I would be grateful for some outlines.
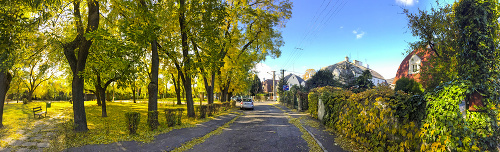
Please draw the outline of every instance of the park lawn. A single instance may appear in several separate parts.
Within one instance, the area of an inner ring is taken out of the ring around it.
[[[174,104],[178,103],[177,102],[177,98],[162,98],[157,100],[159,101],[157,102],[161,103]],[[147,103],[148,99],[147,98],[145,99],[137,99],[135,100],[139,103]],[[195,104],[200,104],[200,98],[193,98],[194,105]],[[208,101],[205,97],[204,101],[202,101],[203,104],[207,104],[208,102]],[[181,102],[185,103],[186,101],[186,99],[185,98],[181,98]],[[220,103],[220,101],[216,99],[214,99],[214,103]],[[120,100],[115,101],[118,102],[120,102]]]
[[[61,116],[60,121],[56,124],[52,124],[58,127],[57,137],[51,141],[51,146],[48,151],[60,151],[70,147],[76,147],[91,144],[107,144],[119,141],[132,141],[149,142],[153,140],[155,136],[179,128],[193,127],[197,124],[213,119],[214,117],[202,119],[187,118],[187,110],[183,110],[182,125],[171,127],[166,127],[166,120],[164,110],[168,108],[182,108],[186,109],[186,105],[173,105],[169,103],[158,103],[159,119],[160,125],[157,130],[149,131],[147,124],[147,103],[129,103],[107,102],[107,113],[108,117],[101,117],[101,107],[97,105],[95,101],[85,101],[85,107],[89,132],[77,132],[73,131],[73,114],[72,105],[68,102],[53,102],[48,110],[47,117],[52,117]],[[25,105],[21,103],[5,105],[4,116],[4,122],[5,128],[0,130],[0,139],[8,138],[17,139],[22,135],[15,133],[19,130],[29,130],[35,121],[39,120],[43,121],[48,118],[37,119],[33,118],[32,108],[41,105],[45,111],[45,102],[33,102]],[[125,118],[125,113],[135,111],[140,113],[140,123],[137,131],[137,135],[129,135],[126,125]],[[3,148],[6,143],[0,143]],[[230,112],[224,112],[220,114],[226,114]]]

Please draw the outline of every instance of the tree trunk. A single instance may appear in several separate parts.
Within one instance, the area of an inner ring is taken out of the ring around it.
[[[174,88],[176,95],[177,101],[177,105],[182,105],[181,98],[180,90],[181,92],[180,85],[180,72],[178,72],[178,76],[177,79],[175,78],[173,74],[171,74],[173,83],[174,84]]]
[[[85,31],[83,26],[82,19],[80,11],[80,1],[73,1],[73,15],[77,34],[74,40],[71,42],[63,44],[64,54],[68,62],[73,73],[72,90],[73,105],[74,117],[74,121],[75,131],[88,131],[85,109],[84,104],[84,78],[78,74],[83,73],[90,48],[92,44],[92,40],[87,40],[84,36],[85,33],[90,33],[98,29],[99,21],[99,5],[98,1],[94,0],[90,0],[86,2],[88,6],[87,8],[88,12],[87,27]],[[78,53],[74,52],[78,48]]]
[[[159,64],[159,60],[157,46],[157,42],[158,41],[154,40],[151,43],[152,53],[152,57],[151,62],[152,60],[151,67],[151,79],[149,84],[148,87],[149,98],[148,103],[148,111],[157,111],[157,107],[158,89],[158,76]],[[154,124],[158,124],[158,116],[156,115],[148,115],[148,121],[154,123]],[[157,118],[150,118],[149,116],[152,116]]]
[[[101,99],[101,95],[102,95],[100,91],[99,90],[99,85],[95,85],[95,92],[92,92],[96,95],[97,105],[100,106],[102,105]]]
[[[3,128],[3,112],[5,100],[7,92],[10,87],[10,83],[12,79],[12,75],[9,73],[5,71],[0,71],[0,128]]]
[[[132,87],[133,97],[133,103],[136,103],[136,88],[134,87]]]
[[[215,76],[215,72],[211,72],[211,77],[210,86],[208,83],[206,78],[204,76],[203,80],[204,79],[205,88],[207,92],[207,96],[208,104],[213,104],[214,100],[214,86]]]
[[[185,22],[185,0],[179,0],[179,19],[181,38],[182,51],[183,57],[184,69],[185,73],[181,73],[182,80],[184,85],[186,97],[187,109],[188,117],[195,117],[194,107],[194,103],[192,95],[191,80],[191,76],[187,73],[191,67],[190,63],[191,61],[190,57],[189,56],[189,51],[187,39],[187,34]]]
[[[95,92],[100,92],[97,94],[101,95],[97,98],[97,100],[101,100],[102,104],[101,105],[102,113],[102,117],[107,117],[106,106],[106,92],[105,94],[106,89],[102,87],[98,87],[100,88]]]
[[[194,104],[192,94],[191,81],[191,77],[189,76],[188,75],[185,79],[184,86],[186,95],[186,99],[188,112],[188,116],[191,117],[195,117],[194,106]]]
[[[31,89],[28,91],[28,93],[27,97],[28,103],[31,102],[32,102],[33,92]]]
[[[86,116],[84,104],[84,79],[79,76],[78,71],[73,74],[72,89],[73,107],[74,115],[75,131],[86,131],[88,130]]]

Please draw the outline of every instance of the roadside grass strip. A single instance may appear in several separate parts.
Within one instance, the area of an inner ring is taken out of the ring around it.
[[[309,150],[310,152],[314,152],[325,151],[320,144],[312,135],[312,134],[303,127],[299,119],[297,118],[293,118],[284,110],[281,107],[274,105],[273,106],[279,109],[285,113],[289,119],[289,123],[294,125],[302,132],[302,136],[301,136],[308,144]]]
[[[217,129],[209,133],[202,137],[200,137],[185,143],[180,147],[177,148],[171,151],[172,152],[182,152],[190,149],[197,145],[205,142],[206,140],[207,139],[214,135],[220,135],[223,131],[224,129],[228,128],[230,124],[235,123],[233,122],[241,116],[241,113],[237,113],[240,114],[234,118],[230,121],[221,126]]]

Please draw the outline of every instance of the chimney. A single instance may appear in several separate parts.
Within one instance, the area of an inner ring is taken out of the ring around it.
[[[347,55],[345,58],[345,61],[349,62],[349,57]]]
[[[362,66],[362,62],[358,61],[359,60],[354,60],[354,64],[358,66]]]
[[[369,69],[369,65],[367,63],[367,69]]]

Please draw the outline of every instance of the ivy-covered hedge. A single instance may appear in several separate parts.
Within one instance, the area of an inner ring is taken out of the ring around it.
[[[465,116],[459,108],[459,106],[466,98],[466,94],[473,94],[468,90],[469,82],[463,81],[464,82],[453,81],[440,86],[433,92],[426,94],[425,98],[429,101],[427,104],[427,117],[423,122],[421,133],[423,142],[421,150],[430,151],[446,150],[451,151],[497,151],[499,135],[500,131],[498,127],[499,122],[498,107],[499,106],[494,104],[497,99],[489,98],[482,99],[486,107],[484,112],[473,112],[466,110]]]
[[[323,99],[325,106],[325,114],[323,123],[328,127],[332,128],[339,134],[360,144],[369,151],[496,151],[500,132],[498,128],[500,116],[498,106],[489,101],[494,99],[486,99],[486,112],[473,112],[467,111],[465,116],[460,112],[459,105],[464,100],[467,93],[467,88],[465,83],[452,82],[444,85],[425,95],[411,95],[401,91],[395,92],[387,86],[378,86],[360,93],[356,93],[338,88],[319,88],[312,90],[309,94],[309,112],[313,117],[317,116],[318,99]]]
[[[318,104],[319,98],[323,92],[331,92],[334,90],[339,90],[340,88],[333,87],[329,86],[324,86],[326,87],[322,87],[311,89],[308,95],[308,111],[310,115],[314,118],[319,119],[317,118],[318,112]]]

